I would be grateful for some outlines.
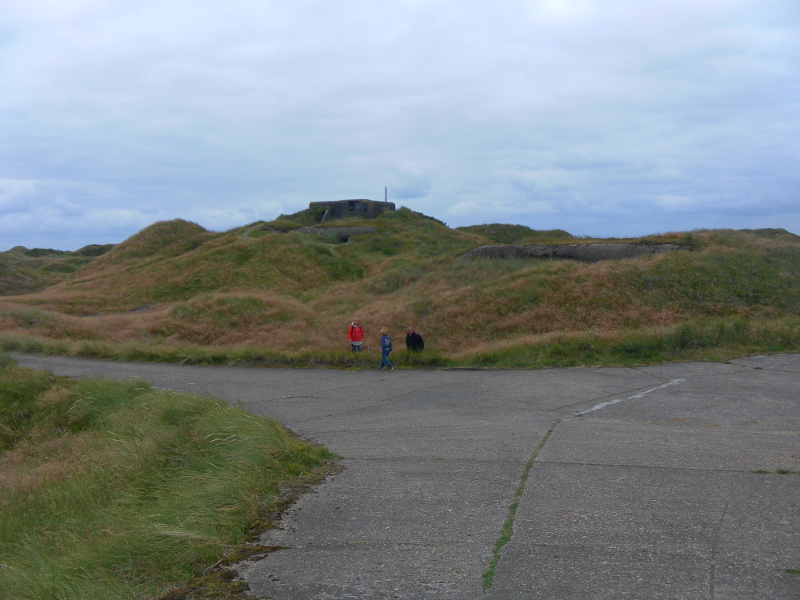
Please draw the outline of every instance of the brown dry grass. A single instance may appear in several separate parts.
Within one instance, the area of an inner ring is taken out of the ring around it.
[[[84,455],[93,442],[85,436],[70,435],[54,439],[40,440],[33,438],[22,443],[12,450],[5,452],[0,460],[0,489],[4,489],[4,494],[0,495],[0,511],[19,494],[29,494],[46,487],[65,482],[79,475],[87,472],[97,464],[91,465],[75,459]]]
[[[476,243],[475,236],[459,235],[437,250],[436,239],[450,234],[440,228],[419,237],[420,251],[406,239],[393,243],[390,228],[374,239],[366,236],[342,245],[324,243],[311,235],[269,233],[253,239],[236,232],[212,235],[185,225],[190,243],[174,244],[161,260],[141,253],[158,239],[157,229],[124,249],[116,260],[112,250],[74,277],[37,294],[7,298],[0,304],[0,332],[43,339],[177,347],[253,349],[281,352],[331,352],[347,350],[346,328],[355,317],[364,323],[367,347],[376,347],[382,325],[399,342],[410,324],[425,337],[427,348],[456,356],[491,347],[501,350],[509,344],[538,343],[548,334],[613,336],[615,332],[655,332],[688,320],[719,317],[778,318],[796,315],[798,245],[796,240],[725,231],[662,234],[650,240],[686,243],[695,250],[634,259],[586,264],[570,261],[460,259],[452,250]],[[416,225],[412,217],[403,217],[391,227]],[[149,311],[128,312],[139,304],[149,304]]]

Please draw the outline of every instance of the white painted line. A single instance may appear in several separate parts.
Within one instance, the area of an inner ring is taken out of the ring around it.
[[[674,385],[676,385],[685,381],[685,379],[675,379],[660,386],[646,390],[637,394],[624,398],[620,398],[599,404],[589,409],[583,411],[575,412],[574,416],[582,416],[597,410],[599,410],[623,401],[626,400],[639,399],[652,392]]]

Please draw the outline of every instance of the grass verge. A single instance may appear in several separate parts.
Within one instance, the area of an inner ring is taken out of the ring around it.
[[[200,345],[187,345],[177,346],[153,343],[114,344],[98,341],[55,339],[28,335],[0,334],[0,351],[30,354],[56,355],[103,360],[117,360],[182,364],[303,368],[324,368],[357,369],[377,367],[380,361],[380,354],[376,351],[357,353],[346,351],[308,351],[284,352],[247,346],[235,347]],[[458,366],[454,361],[435,351],[416,353],[401,350],[391,354],[391,361],[400,367],[431,368]]]
[[[277,423],[212,399],[155,389],[141,381],[71,380],[21,368],[5,357],[0,362],[0,544],[0,597],[20,600],[48,598],[108,599],[242,597],[206,594],[212,572],[219,572],[226,556],[244,557],[250,551],[264,552],[263,548],[252,544],[248,534],[263,528],[297,486],[319,479],[332,465],[330,452],[297,439]],[[234,583],[224,569],[218,580]]]
[[[697,318],[668,326],[610,331],[585,331],[523,336],[515,340],[476,341],[476,348],[457,354],[447,354],[427,349],[419,354],[401,350],[392,353],[391,361],[396,368],[533,368],[595,366],[630,366],[668,362],[706,360],[719,361],[754,353],[797,352],[800,347],[800,317],[790,316],[771,319],[749,319],[742,317]],[[68,356],[97,359],[188,364],[308,368],[364,369],[376,367],[380,358],[377,352],[352,353],[348,351],[310,351],[284,352],[251,346],[237,347],[194,345],[178,346],[154,343],[112,344],[100,341],[57,339],[0,333],[0,351]]]

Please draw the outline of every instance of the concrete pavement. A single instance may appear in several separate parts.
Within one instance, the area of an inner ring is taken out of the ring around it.
[[[344,470],[299,499],[262,541],[285,548],[240,568],[255,597],[286,600],[397,599],[499,600],[514,599],[624,599],[799,600],[800,590],[800,354],[742,358],[728,363],[686,363],[637,368],[554,369],[534,371],[350,371],[197,367],[89,361],[54,357],[16,356],[19,364],[60,374],[141,377],[160,387],[213,395],[279,421],[303,437],[317,441],[342,456]]]

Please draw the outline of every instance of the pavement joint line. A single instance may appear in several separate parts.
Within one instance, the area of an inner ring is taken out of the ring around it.
[[[710,599],[714,600],[716,597],[715,582],[716,584],[716,570],[718,550],[719,540],[723,523],[724,522],[730,507],[730,501],[725,502],[724,510],[714,528],[710,561],[709,586]]]
[[[388,400],[370,404],[359,408],[342,410],[336,412],[332,412],[324,414],[325,417],[331,417],[352,414],[373,409],[376,407],[384,406],[389,404]],[[319,415],[315,415],[295,420],[296,423],[301,424],[310,421],[314,421],[320,419]]]
[[[525,490],[529,474],[539,454],[556,428],[561,422],[561,418],[553,423],[540,442],[534,450],[525,467],[514,495],[514,499],[508,510],[508,514],[500,532],[500,536],[496,542],[492,555],[492,559],[486,571],[483,576],[483,591],[485,592],[491,587],[494,574],[501,557],[503,547],[512,539],[514,531],[514,522],[517,509]]]
[[[740,364],[729,361],[724,364],[729,364],[735,366],[740,367],[741,370],[766,370],[779,373],[784,373],[795,374],[799,371],[787,369],[771,367],[767,368],[761,366],[757,366],[746,364]],[[748,357],[753,359],[760,358],[766,358],[768,356],[760,355]]]
[[[589,409],[582,411],[575,412],[573,416],[580,417],[595,411],[603,409],[623,401],[628,400],[639,399],[655,391],[679,384],[685,381],[685,379],[673,379],[671,381],[661,385],[624,398],[619,398],[606,402],[600,403]]]
[[[548,460],[535,461],[540,465],[549,465],[583,467],[596,467],[626,469],[657,470],[665,471],[686,472],[700,472],[729,474],[729,473],[761,476],[772,475],[784,477],[789,476],[800,475],[800,472],[789,472],[785,473],[775,472],[760,472],[756,470],[747,469],[714,468],[698,467],[653,465],[629,463],[603,463],[575,462]]]

